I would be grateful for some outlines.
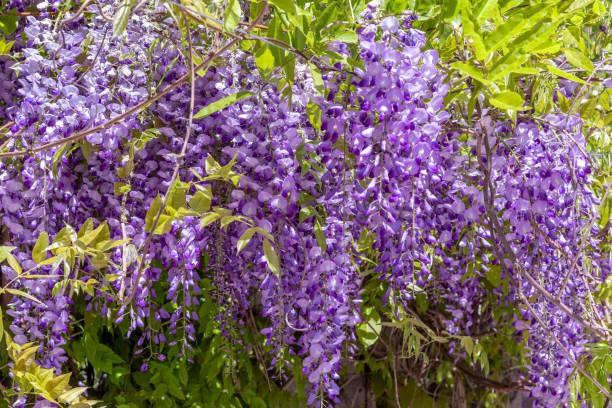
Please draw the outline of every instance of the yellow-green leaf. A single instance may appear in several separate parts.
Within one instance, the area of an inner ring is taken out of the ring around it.
[[[275,65],[274,57],[267,44],[256,56],[256,63],[259,69],[264,73],[273,69]]]
[[[314,128],[320,130],[321,126],[321,117],[322,113],[321,109],[317,104],[310,102],[309,102],[307,106],[307,111],[308,117],[310,122]]]
[[[451,66],[459,71],[464,74],[486,85],[487,85],[491,82],[485,79],[481,71],[478,70],[473,64],[469,63],[460,62],[456,62],[451,64]]]
[[[61,394],[58,398],[59,401],[65,403],[71,403],[77,400],[81,394],[87,390],[87,387],[77,387],[69,390]]]
[[[46,248],[49,246],[49,237],[46,231],[43,231],[39,236],[33,249],[32,256],[34,261],[38,264],[46,258],[47,254]]]
[[[199,112],[194,115],[193,119],[200,119],[222,110],[229,106],[253,95],[253,93],[248,91],[239,91],[214,102],[201,109]]]
[[[185,191],[185,188],[182,182],[178,178],[169,189],[168,195],[167,206],[176,210],[182,208],[187,208],[187,203]]]
[[[203,228],[221,218],[221,217],[218,213],[209,212],[204,215],[201,219],[200,224],[201,228]]]
[[[170,232],[172,225],[172,221],[173,221],[172,217],[171,217],[167,215],[161,215],[159,218],[158,222],[153,233],[153,234],[157,235],[161,235]]]
[[[494,17],[496,11],[498,6],[497,0],[482,0],[475,11],[474,16],[478,24],[482,24],[486,20]]]
[[[147,213],[145,219],[145,232],[151,232],[152,227],[157,215],[161,208],[162,203],[162,199],[158,194],[154,200],[153,200]]]
[[[601,16],[606,14],[606,9],[605,7],[600,0],[596,0],[593,4],[592,9],[594,14]]]
[[[0,262],[6,259],[7,262],[12,269],[18,274],[22,274],[22,270],[17,259],[10,253],[17,247],[4,246],[0,246]]]
[[[489,101],[492,105],[501,109],[510,110],[522,110],[527,108],[523,108],[524,100],[518,93],[511,91],[504,91],[492,97]]]
[[[130,191],[131,190],[131,186],[129,184],[121,182],[115,182],[114,185],[114,195],[119,196]]]
[[[4,39],[0,39],[0,55],[8,55],[14,43],[14,41],[8,42],[7,44]]]
[[[0,306],[0,341],[1,343],[4,334],[3,317],[2,309]]]
[[[104,221],[96,228],[88,232],[83,236],[79,240],[86,246],[95,246],[100,243],[110,240],[110,231],[108,225],[106,221]]]
[[[226,7],[224,11],[224,28],[228,31],[232,31],[238,26],[242,12],[240,6],[239,0],[228,0]]]
[[[293,14],[297,12],[296,11],[295,2],[292,0],[269,0],[268,2],[281,10],[285,11],[285,12]]]
[[[82,225],[77,234],[77,238],[81,238],[82,237],[87,233],[93,230],[93,218],[88,218]]]
[[[574,66],[578,68],[583,69],[590,73],[594,68],[592,63],[587,56],[586,57],[583,53],[576,49],[571,48],[567,48],[563,51],[568,61]]]
[[[549,72],[566,79],[583,84],[585,81],[578,77],[570,73],[565,72],[552,65],[544,65],[544,68]]]
[[[44,303],[31,295],[27,293],[17,289],[8,288],[4,288],[4,289],[0,288],[0,293],[4,292],[17,296],[24,297],[28,299],[44,305]]]
[[[238,253],[247,246],[256,231],[256,228],[249,228],[242,234],[237,243],[237,253]]]
[[[68,386],[70,377],[71,377],[71,373],[66,373],[53,378],[44,386],[46,390],[54,399],[58,397],[62,394],[67,386]]]
[[[264,256],[268,266],[272,272],[278,277],[280,277],[280,261],[276,252],[268,239],[264,239],[263,246],[264,252]]]

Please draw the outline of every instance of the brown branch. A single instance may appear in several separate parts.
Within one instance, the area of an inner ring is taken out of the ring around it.
[[[464,373],[476,384],[504,393],[516,390],[527,390],[529,386],[534,385],[527,381],[508,382],[508,383],[495,380],[481,375],[476,372],[460,361],[454,364],[454,365]]]
[[[520,276],[525,277],[532,286],[542,295],[567,315],[585,328],[589,329],[598,335],[605,339],[609,339],[612,330],[601,326],[595,325],[578,316],[565,304],[558,299],[538,283],[524,268],[519,261],[515,253],[512,249],[504,233],[504,229],[499,223],[493,207],[493,200],[495,196],[493,186],[491,181],[490,158],[491,154],[488,139],[479,133],[477,143],[477,157],[485,178],[483,188],[483,194],[486,212],[492,225],[490,225],[491,233],[497,236],[502,245],[504,251],[498,255],[501,263],[504,255],[508,256],[512,262],[513,266],[518,270]],[[488,159],[486,165],[482,159],[482,145],[483,139]],[[521,280],[513,282],[520,289]]]
[[[578,363],[567,349],[559,340],[548,328],[533,308],[525,296],[520,286],[518,290],[519,295],[523,302],[527,307],[530,311],[533,317],[537,320],[540,325],[548,334],[555,342],[561,350],[565,353],[567,357],[585,377],[587,377],[607,398],[611,398],[612,396],[600,383],[596,380]]]

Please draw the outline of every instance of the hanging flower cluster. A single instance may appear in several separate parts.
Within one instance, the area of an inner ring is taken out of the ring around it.
[[[27,150],[27,155],[0,161],[0,216],[24,270],[37,267],[31,252],[41,232],[55,238],[67,224],[78,228],[91,218],[108,224],[109,239],[127,240],[112,249],[102,278],[94,261],[86,261],[59,277],[51,264],[38,269],[50,278],[17,280],[20,288],[43,302],[16,297],[9,311],[16,342],[44,342],[44,364],[60,369],[66,360],[64,346],[72,323],[70,290],[56,290],[62,279],[97,280],[89,306],[117,324],[129,320],[128,335],[138,334],[140,346],[146,341],[179,348],[187,355],[194,340],[200,279],[205,274],[212,279],[220,312],[218,320],[231,348],[240,344],[250,309],[257,308],[270,324],[264,331],[276,367],[287,363],[291,354],[302,357],[303,372],[311,384],[309,404],[320,404],[323,397],[338,403],[341,358],[352,351],[360,315],[362,272],[367,269],[389,285],[384,301],[398,310],[409,309],[417,293],[427,293],[449,335],[475,335],[498,324],[482,303],[492,291],[501,304],[519,303],[522,296],[537,299],[516,324],[516,335],[529,331],[531,393],[538,403],[548,407],[569,399],[567,381],[574,364],[552,337],[551,331],[575,357],[591,339],[559,302],[578,315],[591,289],[580,274],[589,264],[604,280],[611,269],[599,253],[588,264],[583,253],[598,242],[584,242],[582,230],[597,230],[588,217],[596,203],[589,190],[589,164],[578,118],[549,114],[544,124],[521,118],[515,123],[500,121],[485,112],[469,133],[452,129],[459,120],[443,107],[449,89],[435,50],[426,50],[423,32],[411,28],[412,17],[384,17],[371,5],[361,17],[357,50],[364,67],[348,73],[340,64],[323,76],[324,93],[320,96],[307,66],[301,67],[288,99],[258,74],[253,56],[238,50],[224,55],[225,61],[195,76],[194,112],[240,91],[251,95],[220,111],[189,121],[190,84],[172,85],[189,72],[184,51],[173,45],[181,33],[164,28],[166,40],[159,41],[159,26],[146,11],[133,14],[124,36],[112,37],[112,23],[99,14],[69,22],[55,31],[50,16],[27,17],[19,46],[24,58],[15,66],[0,60],[0,105],[0,124],[11,121],[6,151]],[[150,210],[171,188],[175,168],[192,209],[171,220],[163,231],[150,235]],[[215,211],[245,220],[224,225],[203,222],[193,202],[205,191],[211,195],[201,212]],[[214,164],[231,164],[235,182],[203,178]],[[123,119],[74,143],[59,144],[59,140],[119,118]],[[139,113],[126,113],[166,87],[171,91]],[[148,325],[149,318],[170,323],[165,333]],[[119,2],[108,0],[98,5],[111,16]],[[553,295],[562,290],[557,302],[546,297],[534,282]],[[335,43],[336,52],[349,55],[349,44]],[[179,157],[188,127],[191,134],[184,157]],[[11,267],[1,266],[8,281],[17,277]],[[166,293],[154,288],[161,280],[168,284]],[[137,262],[135,252],[142,246],[148,249]],[[37,146],[56,143],[53,147],[38,152]],[[462,352],[452,341],[450,351]]]

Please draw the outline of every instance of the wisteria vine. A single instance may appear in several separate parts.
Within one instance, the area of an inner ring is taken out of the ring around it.
[[[592,299],[594,289],[612,273],[609,255],[598,250],[603,237],[596,222],[598,201],[590,188],[592,167],[578,117],[554,111],[539,121],[521,114],[515,122],[485,108],[470,122],[444,105],[451,86],[436,50],[427,49],[424,33],[411,27],[416,15],[386,16],[374,2],[360,15],[357,42],[334,41],[329,47],[336,55],[359,56],[360,67],[337,63],[318,73],[327,60],[317,59],[318,68],[301,57],[294,82],[278,87],[283,72],[259,73],[254,55],[232,46],[270,16],[267,8],[243,30],[222,40],[214,30],[210,46],[191,40],[193,26],[181,29],[166,11],[187,22],[182,5],[135,8],[122,35],[114,35],[112,17],[123,2],[99,0],[58,20],[59,0],[37,4],[13,1],[1,7],[18,11],[37,9],[37,15],[23,17],[14,36],[16,57],[0,56],[0,123],[3,137],[0,167],[0,218],[22,270],[35,270],[36,278],[20,278],[12,266],[2,265],[3,280],[40,300],[14,296],[6,312],[12,319],[11,330],[17,343],[40,342],[42,365],[61,372],[67,361],[65,346],[71,337],[73,293],[65,281],[95,282],[86,297],[88,307],[115,324],[129,323],[128,336],[138,336],[142,353],[150,342],[176,348],[188,359],[195,340],[201,277],[211,277],[227,354],[241,346],[254,309],[266,320],[265,336],[270,372],[283,379],[283,371],[296,355],[310,384],[308,404],[339,403],[342,360],[356,352],[356,326],[362,322],[363,284],[375,278],[386,288],[381,302],[391,307],[398,319],[415,312],[416,297],[426,293],[430,308],[438,311],[433,325],[454,360],[465,357],[459,338],[512,325],[516,342],[526,339],[528,366],[520,371],[535,406],[556,406],[570,401],[569,381],[588,342],[610,341],[609,316]],[[70,237],[91,219],[88,233],[106,221],[108,238],[117,243],[68,266],[69,260],[45,265],[43,260]],[[193,113],[242,92],[237,102],[201,118]],[[517,310],[509,322],[500,320],[491,313],[492,304]],[[34,260],[31,253],[44,232],[50,237],[42,259]],[[164,294],[154,288],[161,279],[169,286]],[[167,325],[167,332],[150,325],[150,319]],[[14,406],[25,406],[26,396],[13,400]]]

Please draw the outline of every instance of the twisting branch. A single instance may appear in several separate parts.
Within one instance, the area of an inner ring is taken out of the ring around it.
[[[484,175],[483,195],[485,204],[485,209],[490,222],[489,226],[491,233],[497,236],[502,245],[503,252],[500,255],[500,262],[503,262],[503,255],[508,257],[518,272],[520,276],[525,278],[533,288],[572,319],[585,328],[587,328],[604,339],[609,339],[612,330],[589,322],[579,316],[547,290],[528,273],[518,259],[514,251],[511,247],[507,239],[503,228],[500,224],[493,207],[493,200],[495,195],[491,179],[491,153],[488,138],[479,131],[477,134],[477,158]],[[487,165],[482,159],[482,151],[483,139],[484,141],[487,157]],[[523,283],[520,278],[519,280],[513,282],[518,289]]]
[[[29,155],[50,149],[64,144],[82,139],[87,136],[98,132],[107,130],[114,125],[119,123],[131,115],[139,112],[165,96],[184,83],[189,80],[191,74],[187,73],[179,78],[172,84],[121,114],[99,125],[76,133],[68,137],[31,148],[9,152],[4,152],[0,153],[0,158],[8,158]],[[239,39],[234,39],[215,52],[194,68],[196,72],[206,67],[219,55],[230,49],[238,43]],[[248,31],[253,30],[254,26],[246,30]]]
[[[556,298],[560,298],[568,283],[570,275],[576,267],[579,259],[577,256],[573,261],[570,269],[564,278],[560,289],[557,294]],[[593,216],[583,236],[581,241],[581,245],[579,249],[579,252],[585,249],[586,245],[588,244],[588,240],[586,239],[586,235],[589,234],[597,218]],[[602,202],[602,207],[604,205],[612,188],[612,182],[608,187],[603,197]]]
[[[540,325],[555,342],[561,350],[565,353],[568,358],[584,376],[588,378],[607,398],[612,398],[612,394],[611,394],[596,380],[577,362],[569,351],[559,340],[548,328],[541,318],[533,308],[524,294],[520,285],[518,289],[519,296],[523,302],[527,307],[532,315]]]
[[[191,60],[190,63],[190,72],[177,80],[172,86],[174,87],[190,78],[192,83],[190,110],[190,119],[182,149],[177,159],[168,189],[163,198],[162,203],[157,213],[151,228],[151,232],[147,237],[143,245],[142,256],[137,269],[137,273],[133,288],[128,297],[124,300],[123,304],[129,304],[134,298],[138,284],[146,268],[146,258],[155,229],[159,221],[160,217],[166,206],[169,198],[169,193],[171,188],[178,176],[179,170],[185,156],[191,130],[190,124],[193,118],[194,90],[193,84],[194,78],[192,74],[207,66],[219,55],[230,49],[238,43],[239,39],[233,39],[216,51],[212,52],[206,60],[194,68]],[[269,9],[267,1],[263,9],[252,25],[247,28],[247,32],[253,29],[256,24],[259,24]],[[190,61],[192,50],[191,38],[189,32],[189,28],[187,28],[188,34]],[[157,100],[170,91],[165,92],[167,88],[158,94],[155,100]]]

